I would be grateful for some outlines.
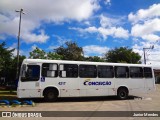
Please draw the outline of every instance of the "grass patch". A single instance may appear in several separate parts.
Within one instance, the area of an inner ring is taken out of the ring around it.
[[[8,100],[12,100],[17,99],[17,91],[14,91],[10,90],[12,91],[8,90],[0,90],[0,100],[5,100],[3,99]]]
[[[16,95],[17,93],[17,91],[9,90],[0,90],[0,96],[3,95]]]

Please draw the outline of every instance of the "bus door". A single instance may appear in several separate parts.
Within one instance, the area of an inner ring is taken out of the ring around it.
[[[24,64],[22,67],[21,76],[20,74],[20,79],[18,87],[19,97],[23,98],[24,97],[40,97],[41,93],[40,95],[40,81],[39,83],[40,79],[40,65],[31,64],[30,66],[30,64],[26,65]]]
[[[145,83],[145,87],[147,91],[148,91],[155,88],[155,81],[152,69],[149,67],[144,67],[144,71]]]

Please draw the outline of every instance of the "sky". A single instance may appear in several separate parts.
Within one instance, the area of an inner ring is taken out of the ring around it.
[[[76,42],[79,46],[83,48],[85,56],[98,56],[103,57],[106,52],[115,48],[122,47],[128,47],[133,49],[133,51],[139,53],[142,58],[142,64],[144,59],[143,48],[149,48],[154,45],[154,49],[147,49],[146,52],[147,64],[156,65],[154,66],[160,65],[160,0],[0,0],[0,43],[6,42],[6,46],[10,49],[17,48],[17,41],[19,21],[19,13],[14,11],[23,8],[25,14],[22,14],[21,32],[20,41],[20,54],[29,57],[29,52],[33,51],[37,47],[46,51],[52,51],[56,48],[62,45],[67,41],[71,41]],[[16,50],[13,53],[15,56],[17,52]]]

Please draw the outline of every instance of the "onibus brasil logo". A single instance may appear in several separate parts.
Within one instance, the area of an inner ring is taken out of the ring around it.
[[[96,85],[103,85],[101,86],[107,85],[111,85],[111,81],[91,81],[91,79],[89,78],[85,80],[83,84],[86,86],[89,85],[89,86]]]

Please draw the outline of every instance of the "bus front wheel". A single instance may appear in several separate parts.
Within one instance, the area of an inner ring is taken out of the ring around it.
[[[58,96],[58,95],[57,91],[56,91],[52,89],[49,89],[44,92],[44,97],[45,101],[50,102],[56,101]]]
[[[125,88],[119,88],[117,92],[117,95],[120,100],[124,100],[128,98],[128,90]]]

